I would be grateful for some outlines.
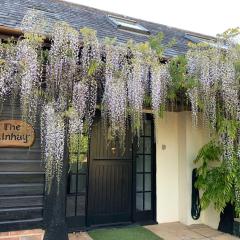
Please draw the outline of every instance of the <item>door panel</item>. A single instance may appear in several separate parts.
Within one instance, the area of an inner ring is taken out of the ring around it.
[[[132,150],[131,137],[128,137],[125,146],[125,150],[120,149],[118,143],[114,144],[113,142],[109,143],[106,136],[107,132],[104,127],[101,120],[98,120],[94,123],[91,137],[89,177],[88,200],[88,225],[97,225],[120,222],[126,222],[131,221],[132,215]]]

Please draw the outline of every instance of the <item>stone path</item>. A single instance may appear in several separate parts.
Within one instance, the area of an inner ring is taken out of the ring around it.
[[[69,234],[69,240],[92,240],[92,238],[85,232],[79,232],[81,233],[77,233]]]
[[[170,223],[155,225],[144,226],[165,240],[240,240],[240,239],[227,234],[222,233],[211,228],[205,225],[199,224],[201,225],[195,225],[187,226],[177,222],[175,223]],[[0,231],[0,240],[43,240],[43,231],[39,229],[34,229],[36,230],[20,231],[1,233]],[[93,240],[86,232],[80,232],[78,233],[69,234],[69,240]]]
[[[237,238],[228,234],[223,233],[213,229],[205,225],[199,224],[200,225],[195,225],[187,226],[177,222],[175,223],[170,223],[155,225],[145,226],[145,227],[164,239],[165,240],[239,240],[239,238]]]

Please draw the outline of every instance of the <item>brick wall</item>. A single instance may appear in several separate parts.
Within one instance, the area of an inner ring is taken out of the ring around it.
[[[32,230],[17,231],[5,232],[0,232],[0,240],[42,240],[44,235],[44,231],[40,229],[34,229]]]

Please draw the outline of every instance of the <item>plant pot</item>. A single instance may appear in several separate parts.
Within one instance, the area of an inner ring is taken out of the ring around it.
[[[240,237],[240,218],[234,218],[233,231],[234,236]]]

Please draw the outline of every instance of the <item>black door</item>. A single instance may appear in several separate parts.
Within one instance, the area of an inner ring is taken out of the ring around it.
[[[93,126],[90,147],[89,177],[88,194],[88,225],[100,225],[114,223],[128,222],[132,220],[132,191],[133,193],[132,184],[132,151],[131,136],[127,137],[125,150],[119,148],[119,144],[110,143],[107,139],[107,131],[100,119],[95,122]]]

